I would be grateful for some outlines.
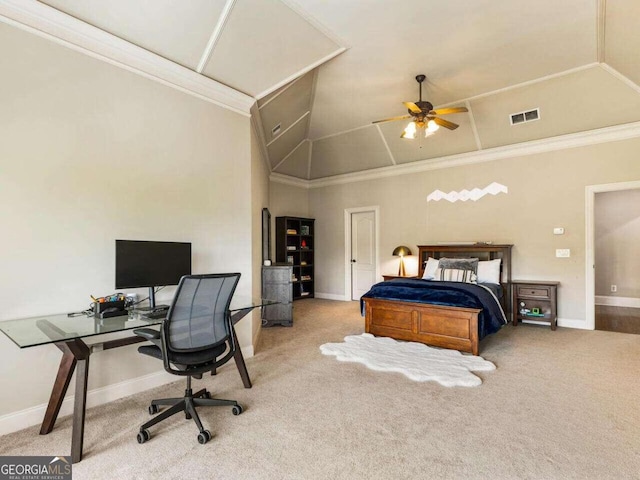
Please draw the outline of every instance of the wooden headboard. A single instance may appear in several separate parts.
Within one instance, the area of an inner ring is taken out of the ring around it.
[[[511,250],[514,245],[507,245],[487,244],[483,243],[481,244],[453,244],[431,245],[419,245],[419,276],[422,277],[428,257],[437,259],[445,257],[450,258],[478,258],[482,261],[487,260],[501,259],[501,285],[503,289],[503,295],[502,304],[508,319],[512,312],[511,304],[512,300],[511,295],[512,266],[511,259]]]

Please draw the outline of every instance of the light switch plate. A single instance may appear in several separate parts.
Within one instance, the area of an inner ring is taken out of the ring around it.
[[[570,256],[570,249],[556,249],[556,257],[561,258],[569,258]]]
[[[562,227],[556,227],[553,229],[553,233],[556,235],[560,235],[564,234],[564,228]]]

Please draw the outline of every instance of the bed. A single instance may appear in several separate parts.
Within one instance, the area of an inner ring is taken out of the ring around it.
[[[397,279],[377,284],[361,298],[361,305],[365,319],[365,332],[380,336],[386,336],[401,340],[415,341],[435,346],[459,350],[477,355],[479,351],[479,343],[482,338],[498,330],[511,316],[511,245],[475,244],[458,244],[454,245],[419,245],[419,279]],[[444,258],[466,259],[477,258],[481,261],[495,265],[499,263],[498,284],[491,288],[493,294],[487,292],[488,288],[467,283],[421,280],[429,263],[429,258],[438,260]],[[492,294],[497,298],[488,300]],[[499,313],[495,312],[497,302]]]

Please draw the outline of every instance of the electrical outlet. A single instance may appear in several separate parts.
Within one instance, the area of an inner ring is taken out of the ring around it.
[[[553,229],[553,233],[556,235],[563,235],[564,233],[564,228],[562,227],[556,227]]]
[[[556,249],[556,257],[559,258],[566,258],[570,257],[570,249]]]
[[[611,292],[615,293],[616,291],[617,293],[617,285],[612,284],[611,287]]]

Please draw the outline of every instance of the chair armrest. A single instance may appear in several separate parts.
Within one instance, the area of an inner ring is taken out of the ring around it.
[[[139,328],[141,329],[137,329],[133,330],[133,333],[138,336],[142,337],[153,342],[155,340],[160,340],[160,332],[156,330],[149,328]]]

